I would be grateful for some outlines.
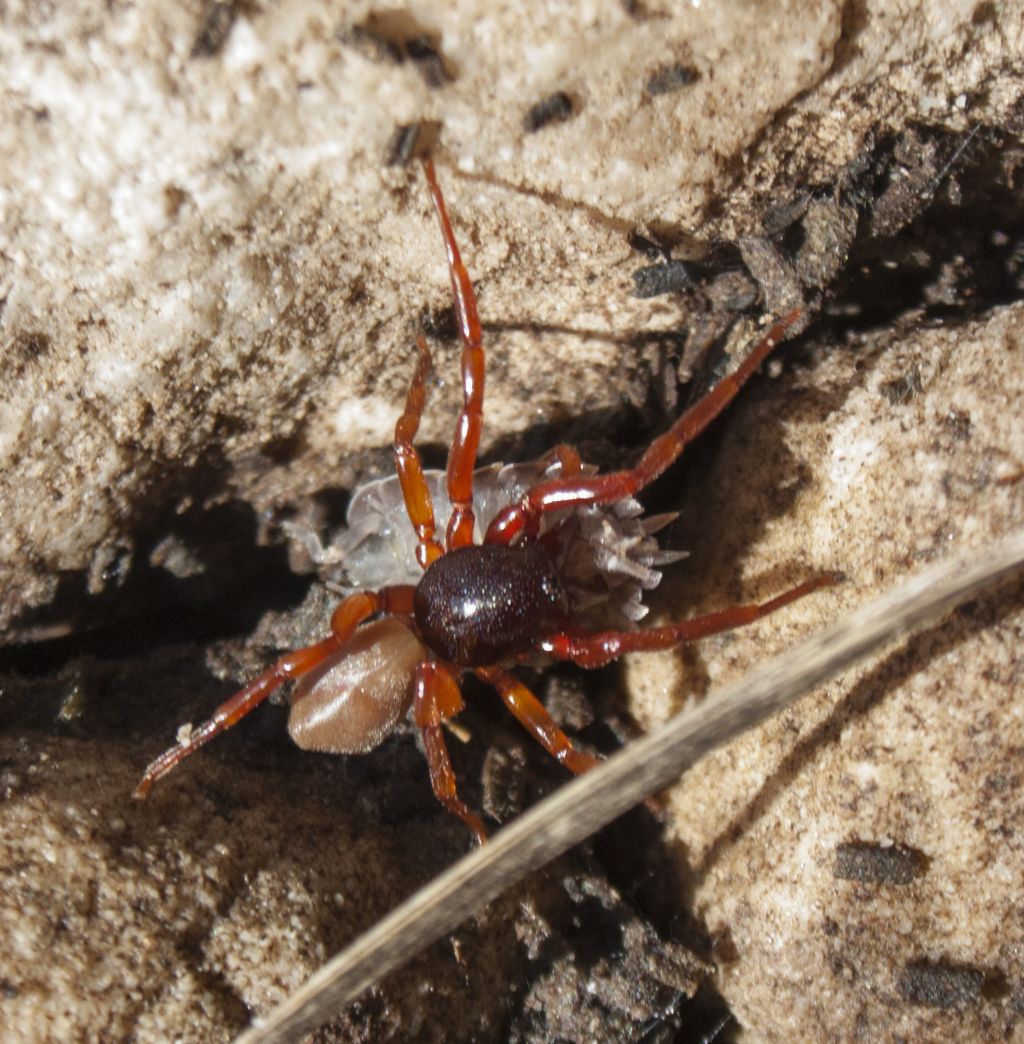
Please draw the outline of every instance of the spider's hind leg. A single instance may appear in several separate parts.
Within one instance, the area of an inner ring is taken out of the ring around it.
[[[553,758],[573,773],[582,774],[600,763],[601,759],[592,754],[578,750],[535,695],[514,676],[498,667],[477,668],[475,674],[496,689],[508,709]]]
[[[741,605],[665,626],[626,632],[612,630],[589,633],[566,630],[544,639],[539,644],[540,650],[558,659],[571,661],[584,668],[601,667],[627,653],[666,649],[739,627],[762,618],[819,589],[833,585],[843,580],[843,573],[829,572],[812,578],[763,603]]]
[[[137,799],[145,798],[155,782],[169,773],[182,761],[224,731],[234,726],[287,681],[303,676],[321,665],[344,646],[361,623],[377,612],[409,614],[412,609],[412,587],[404,585],[381,589],[378,593],[362,592],[349,596],[336,607],[331,619],[331,635],[315,644],[287,653],[217,708],[211,717],[158,757],[148,766],[133,795]]]

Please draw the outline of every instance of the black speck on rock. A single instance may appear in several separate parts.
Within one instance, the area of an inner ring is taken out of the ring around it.
[[[910,1004],[943,1009],[951,1009],[972,1006],[979,1000],[986,974],[981,970],[970,966],[949,964],[940,961],[918,960],[906,964],[898,982],[898,992]]]
[[[837,845],[834,872],[836,878],[871,884],[907,885],[927,869],[927,859],[921,852],[908,846],[896,844],[884,845],[868,842],[858,841]]]

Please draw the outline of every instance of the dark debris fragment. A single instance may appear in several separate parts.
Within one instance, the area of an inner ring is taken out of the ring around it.
[[[917,394],[921,392],[923,387],[919,368],[915,365],[911,370],[899,377],[883,383],[880,390],[888,402],[894,406],[901,405],[909,401]]]
[[[404,59],[404,54],[402,46],[368,25],[356,25],[339,32],[339,39],[371,61],[401,64]]]
[[[868,884],[906,885],[925,872],[928,859],[919,850],[901,844],[883,845],[870,842],[857,841],[837,845],[834,872],[836,878]]]
[[[455,80],[456,72],[452,64],[442,53],[436,36],[426,31],[420,23],[404,10],[372,13],[363,23],[343,28],[339,33],[339,40],[356,49],[371,61],[392,63],[398,65],[408,61],[417,69],[427,86],[438,89]]]
[[[774,199],[769,202],[761,216],[761,233],[771,239],[780,236],[802,220],[810,205],[812,196],[809,190],[799,189],[780,199]]]
[[[828,199],[810,201],[802,217],[801,226],[802,240],[794,253],[794,266],[801,282],[805,287],[822,288],[830,284],[848,264],[849,253],[857,234],[859,220],[857,209],[851,204]]]
[[[956,441],[965,441],[970,437],[972,426],[971,416],[967,411],[951,408],[942,419],[945,427]]]
[[[429,36],[421,35],[410,38],[405,41],[405,53],[420,73],[425,83],[432,88],[440,88],[455,78],[448,68],[443,57]]]
[[[705,963],[680,944],[663,939],[602,875],[583,870],[566,875],[564,885],[569,907],[542,908],[532,902],[524,905],[517,932],[535,969],[521,1007],[510,1023],[508,1037],[524,1044],[546,1044],[554,1040],[637,1040],[682,1000],[693,996],[709,971]]]
[[[975,1005],[980,999],[985,978],[985,972],[978,968],[923,959],[906,963],[897,985],[900,996],[910,1004],[947,1010]]]
[[[52,346],[52,340],[48,334],[38,329],[28,329],[17,331],[12,331],[5,347],[5,360],[11,368],[14,376],[22,376],[49,352]],[[0,304],[0,313],[2,313],[2,304]]]
[[[433,151],[440,137],[441,125],[435,121],[422,120],[411,124],[402,124],[397,126],[390,137],[385,154],[386,166],[398,167],[407,165],[412,159],[426,155]]]
[[[666,261],[642,267],[634,271],[632,275],[634,286],[633,296],[641,299],[650,298],[664,294],[692,289],[695,284],[688,265],[684,261],[674,260]]]
[[[667,257],[667,249],[653,238],[638,229],[632,229],[627,236],[627,243],[630,248],[653,261],[654,260]]]
[[[192,58],[205,58],[214,56],[221,51],[233,26],[237,12],[234,3],[215,0],[205,5],[200,26],[195,38],[191,52]]]
[[[674,92],[695,82],[699,75],[697,69],[690,65],[678,63],[657,70],[649,78],[645,86],[646,92],[652,96],[658,96]]]
[[[1009,145],[1003,129],[976,127],[954,134],[927,127],[909,127],[897,136],[866,139],[864,148],[831,184],[803,185],[786,193],[766,193],[759,233],[738,242],[745,264],[760,288],[763,307],[774,313],[799,304],[811,314],[821,309],[840,330],[878,325],[883,319],[921,307],[938,319],[1021,298],[1020,250],[1021,207],[1016,185],[1021,167],[1020,149]]]
[[[751,275],[760,287],[768,311],[776,315],[782,315],[794,307],[804,305],[804,297],[800,281],[790,260],[783,251],[766,237],[744,237],[736,244]]]
[[[519,816],[526,806],[527,756],[523,744],[512,742],[506,744],[493,743],[488,749],[482,769],[482,807],[487,816],[499,823],[505,823]]]
[[[530,108],[524,118],[523,125],[527,133],[533,133],[553,123],[563,122],[572,116],[574,109],[572,100],[569,95],[562,91],[558,91],[545,98]]]
[[[386,162],[388,166],[405,166],[414,155],[420,135],[420,123],[398,125],[389,140]]]

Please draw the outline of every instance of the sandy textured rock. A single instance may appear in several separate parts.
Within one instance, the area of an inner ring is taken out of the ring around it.
[[[477,283],[492,350],[488,438],[640,396],[647,368],[620,348],[642,332],[677,329],[687,310],[677,300],[644,306],[625,291],[635,262],[624,236],[635,225],[658,230],[697,254],[712,239],[752,230],[756,204],[784,186],[832,181],[869,141],[918,121],[958,130],[974,120],[1003,125],[1019,99],[1020,5],[889,4],[857,9],[818,2],[686,7],[676,12],[609,1],[568,12],[559,4],[518,10],[471,2],[411,9],[384,27],[390,40],[427,34],[443,56],[451,80],[432,88],[416,62],[389,57],[368,4],[295,3],[265,8],[213,3],[123,5],[102,14],[92,4],[10,4],[1,30],[6,72],[2,96],[3,400],[0,404],[2,620],[53,595],[58,574],[81,570],[93,592],[110,583],[140,526],[192,496],[238,495],[260,506],[354,479],[353,454],[386,443],[409,374],[412,333],[419,315],[448,307],[448,289],[434,222],[417,172],[384,167],[395,126],[425,119],[441,122],[442,174]],[[434,396],[421,433],[427,441],[446,438],[454,395],[455,346],[436,351],[445,391]],[[528,134],[522,123],[529,108],[560,89],[573,100],[572,118]],[[652,94],[644,85],[673,67],[692,68],[696,77],[673,92]]]
[[[680,378],[703,366],[705,348],[748,346],[760,312],[803,305],[826,320],[784,384],[760,387],[732,418],[721,471],[696,452],[688,513],[675,539],[696,552],[665,593],[678,610],[771,593],[815,567],[843,566],[852,580],[747,635],[658,661],[635,706],[648,721],[677,704],[949,548],[980,544],[1021,516],[1018,449],[1019,351],[986,376],[983,353],[1014,342],[1021,291],[1019,172],[1024,14],[1021,3],[841,3],[497,5],[469,0],[380,11],[363,2],[5,4],[0,37],[0,585],[3,697],[2,890],[0,1024],[27,1036],[219,1039],[236,1031],[363,926],[463,849],[465,838],[434,806],[409,736],[356,763],[290,753],[272,707],[183,773],[181,785],[140,810],[124,800],[145,761],[274,651],[270,637],[224,648],[215,639],[253,634],[264,612],[300,602],[305,590],[287,568],[278,521],[286,512],[332,517],[356,481],[391,467],[386,449],[410,374],[415,329],[426,329],[438,369],[420,434],[438,456],[459,399],[443,249],[418,169],[386,166],[399,125],[436,124],[438,168],[479,299],[489,351],[486,452],[533,454],[560,438],[604,436],[607,463],[680,408]],[[938,636],[882,667],[877,700],[855,679],[811,705],[810,716],[770,726],[767,756],[740,745],[688,780],[674,805],[700,911],[720,942],[721,987],[743,1024],[762,1037],[780,1033],[779,998],[793,1035],[853,1032],[860,1011],[874,1037],[1010,1023],[1021,978],[1012,952],[982,953],[984,933],[1021,882],[1009,841],[983,843],[1014,819],[1015,772],[994,769],[1014,741],[1005,701],[1014,669],[1003,614],[989,607],[961,642]],[[524,937],[534,927],[503,909],[446,943],[344,1016],[338,1039],[499,1039],[561,989],[594,985],[580,954],[560,957],[569,974],[521,983]],[[888,839],[924,854],[926,871],[899,887],[835,878],[838,854],[863,877],[885,873]],[[986,900],[955,898],[957,876],[985,863]],[[907,927],[885,955],[859,945],[876,923]],[[989,780],[947,775],[948,811],[933,783],[958,756]],[[978,934],[940,947],[939,925],[960,928],[977,914]],[[923,509],[900,484],[910,440]],[[652,268],[653,298],[633,297],[638,268]],[[748,763],[757,781],[725,782],[729,762]],[[863,722],[893,734],[867,750]],[[914,815],[898,797],[908,790],[930,801]],[[909,729],[923,694],[930,731]],[[643,1006],[601,1024],[643,1024]],[[958,719],[960,742],[928,747]],[[834,704],[857,712],[833,736]],[[622,992],[602,963],[600,997]],[[746,452],[765,432],[775,459]],[[803,763],[827,774],[813,795]],[[806,952],[817,970],[787,979]],[[965,823],[970,799],[989,829]],[[832,792],[854,808],[823,808]]]
[[[952,618],[846,676],[698,766],[672,794],[676,839],[688,867],[697,907],[715,943],[721,989],[754,1039],[987,1039],[1024,1034],[1020,1009],[1022,930],[1017,911],[1024,872],[1024,808],[1020,785],[1024,759],[1020,682],[1024,661],[1024,589],[1019,582],[961,609]],[[746,397],[719,452],[700,479],[705,491],[688,525],[693,565],[681,605],[702,607],[761,597],[798,577],[827,567],[845,570],[848,582],[761,623],[679,654],[630,661],[640,706],[656,718],[679,706],[684,694],[698,695],[784,648],[809,627],[877,594],[955,550],[985,547],[1024,519],[1020,464],[1024,457],[1024,309],[1018,304],[962,325],[907,325],[893,335],[850,338]],[[706,520],[728,511],[734,517],[708,529]]]
[[[3,938],[3,1040],[231,1040],[256,1011],[266,1011],[318,969],[326,957],[443,867],[457,852],[435,822],[366,830],[366,800],[346,800],[342,776],[316,793],[316,775],[207,766],[202,787],[185,786],[171,801],[134,805],[127,798],[138,772],[136,751],[123,745],[33,737],[30,741],[2,738],[4,825],[0,849],[0,910]],[[499,1035],[502,1020],[491,1004],[467,1004],[464,997],[489,990],[496,974],[516,982],[524,956],[516,943],[508,908],[504,928],[486,918],[399,973],[338,1021],[333,1040],[443,1039],[447,1026],[459,1040]],[[481,958],[476,970],[459,961],[462,939]]]
[[[228,1041],[312,974],[330,956],[468,849],[472,841],[461,824],[442,810],[430,794],[423,758],[408,729],[370,757],[346,759],[304,754],[286,740],[283,707],[268,707],[141,804],[129,800],[148,749],[172,736],[176,722],[209,709],[223,691],[193,645],[167,646],[141,660],[77,660],[56,675],[31,681],[1,675],[0,738],[0,918],[5,942],[0,958],[4,1040]],[[559,861],[370,991],[330,1025],[321,1039],[334,1041],[483,1040],[551,1040],[554,1029],[585,1025],[600,1039],[636,1036],[646,1021],[692,994],[708,972],[708,965],[677,942],[660,936],[636,904],[637,885],[629,879],[642,844],[631,838],[624,894],[611,883],[607,866],[581,853]],[[470,774],[458,744],[453,751],[466,799],[479,803],[480,760]],[[675,885],[662,855],[647,871],[667,896]],[[478,737],[492,724],[470,711],[464,722]],[[518,788],[535,800],[536,784],[526,780]],[[595,937],[616,943],[602,950]]]

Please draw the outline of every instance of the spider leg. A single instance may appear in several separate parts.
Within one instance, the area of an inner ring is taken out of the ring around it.
[[[431,158],[427,155],[422,161],[432,199],[437,212],[445,242],[456,313],[463,347],[461,362],[463,402],[448,458],[447,487],[453,510],[447,528],[446,545],[448,550],[472,544],[474,523],[473,505],[473,475],[483,422],[485,358],[475,295],[470,278],[461,258]]]
[[[302,676],[320,665],[345,644],[360,624],[377,612],[408,614],[412,612],[413,587],[409,585],[382,588],[379,592],[359,592],[343,600],[334,611],[331,618],[331,635],[319,642],[284,655],[216,709],[212,717],[190,732],[187,737],[155,759],[147,768],[133,795],[140,799],[146,797],[154,782],[168,774],[183,760],[252,711],[286,681]]]
[[[670,625],[631,632],[607,631],[588,633],[563,631],[539,642],[539,649],[558,659],[571,661],[584,668],[601,667],[628,652],[661,650],[735,628],[762,618],[815,591],[839,582],[843,574],[833,572],[819,575],[763,603],[737,606]]]
[[[484,543],[510,544],[521,534],[528,538],[535,537],[539,530],[541,516],[546,512],[576,505],[609,503],[636,494],[660,475],[727,405],[780,341],[788,328],[798,320],[803,312],[797,308],[777,321],[735,371],[725,377],[679,417],[668,430],[654,440],[633,468],[604,475],[558,478],[540,482],[530,488],[519,502],[503,509],[489,524]]]
[[[458,684],[448,668],[429,660],[418,665],[415,672],[413,711],[415,724],[421,729],[432,788],[436,799],[449,811],[457,816],[472,830],[480,844],[485,843],[487,835],[482,820],[468,809],[457,795],[456,781],[441,727],[444,720],[455,715],[462,709],[463,703]]]
[[[396,423],[394,439],[395,462],[407,513],[417,535],[416,559],[419,564],[424,569],[444,552],[435,537],[435,522],[431,497],[424,475],[420,457],[413,444],[419,425],[425,400],[425,381],[431,365],[430,353],[423,334],[417,336],[418,364],[407,394],[405,409]]]
[[[574,447],[564,443],[558,443],[541,458],[546,461],[557,461],[560,465],[560,478],[572,477],[580,473],[582,469],[582,461],[578,452]]]
[[[497,690],[508,709],[541,745],[561,764],[575,774],[582,774],[600,763],[601,759],[591,754],[576,749],[567,735],[560,729],[544,706],[530,690],[511,674],[498,667],[477,668],[474,673]]]

